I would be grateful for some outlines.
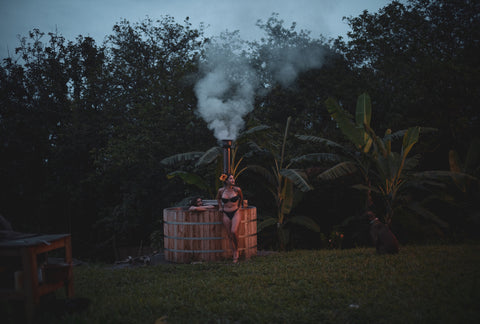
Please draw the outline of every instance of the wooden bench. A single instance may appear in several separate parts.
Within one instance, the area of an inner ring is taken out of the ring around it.
[[[4,260],[17,260],[20,267],[11,278],[14,283],[8,287],[0,287],[0,299],[7,300],[17,299],[25,301],[26,316],[29,323],[32,323],[36,305],[39,303],[41,296],[54,291],[62,287],[66,287],[66,294],[69,299],[74,296],[73,285],[72,256],[71,245],[71,234],[31,235],[26,234],[0,241],[0,259]],[[37,263],[38,256],[58,249],[64,249],[64,263],[55,265],[43,264],[39,266]]]

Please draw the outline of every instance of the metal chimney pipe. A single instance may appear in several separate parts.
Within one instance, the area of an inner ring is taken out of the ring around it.
[[[225,174],[229,174],[231,171],[231,164],[230,166],[231,160],[231,150],[232,140],[222,140],[222,146],[224,150],[223,155],[223,173]]]

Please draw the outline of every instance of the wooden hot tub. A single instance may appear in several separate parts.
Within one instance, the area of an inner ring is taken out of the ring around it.
[[[206,211],[188,211],[188,208],[179,207],[177,208],[167,208],[163,210],[164,230],[164,251],[166,260],[177,263],[189,263],[193,261],[218,261],[232,258],[232,252],[222,220],[222,213],[215,209],[210,209]],[[248,259],[252,256],[257,254],[257,225],[256,208],[252,206],[248,206],[240,209],[241,221],[239,228],[239,248],[240,258]]]

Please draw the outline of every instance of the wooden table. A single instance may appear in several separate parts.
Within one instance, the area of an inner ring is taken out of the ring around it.
[[[7,240],[0,241],[0,258],[17,257],[20,259],[21,269],[18,270],[23,271],[23,280],[20,284],[20,288],[7,289],[0,287],[0,299],[16,299],[25,300],[26,314],[28,322],[32,322],[36,304],[38,304],[41,296],[54,291],[62,287],[66,288],[67,297],[72,298],[74,293],[73,288],[72,253],[71,250],[71,238],[70,234],[55,234],[51,235],[37,235],[20,237]],[[64,248],[64,276],[58,277],[57,281],[45,280],[46,275],[42,271],[37,263],[37,256],[48,252]]]

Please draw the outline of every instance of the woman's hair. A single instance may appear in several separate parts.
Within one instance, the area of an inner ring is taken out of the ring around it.
[[[193,198],[190,202],[190,206],[196,206],[196,203],[198,199],[203,199],[199,196],[197,196]]]
[[[235,176],[231,173],[227,173],[226,176],[225,180],[223,181],[224,185],[225,186],[230,176]]]

